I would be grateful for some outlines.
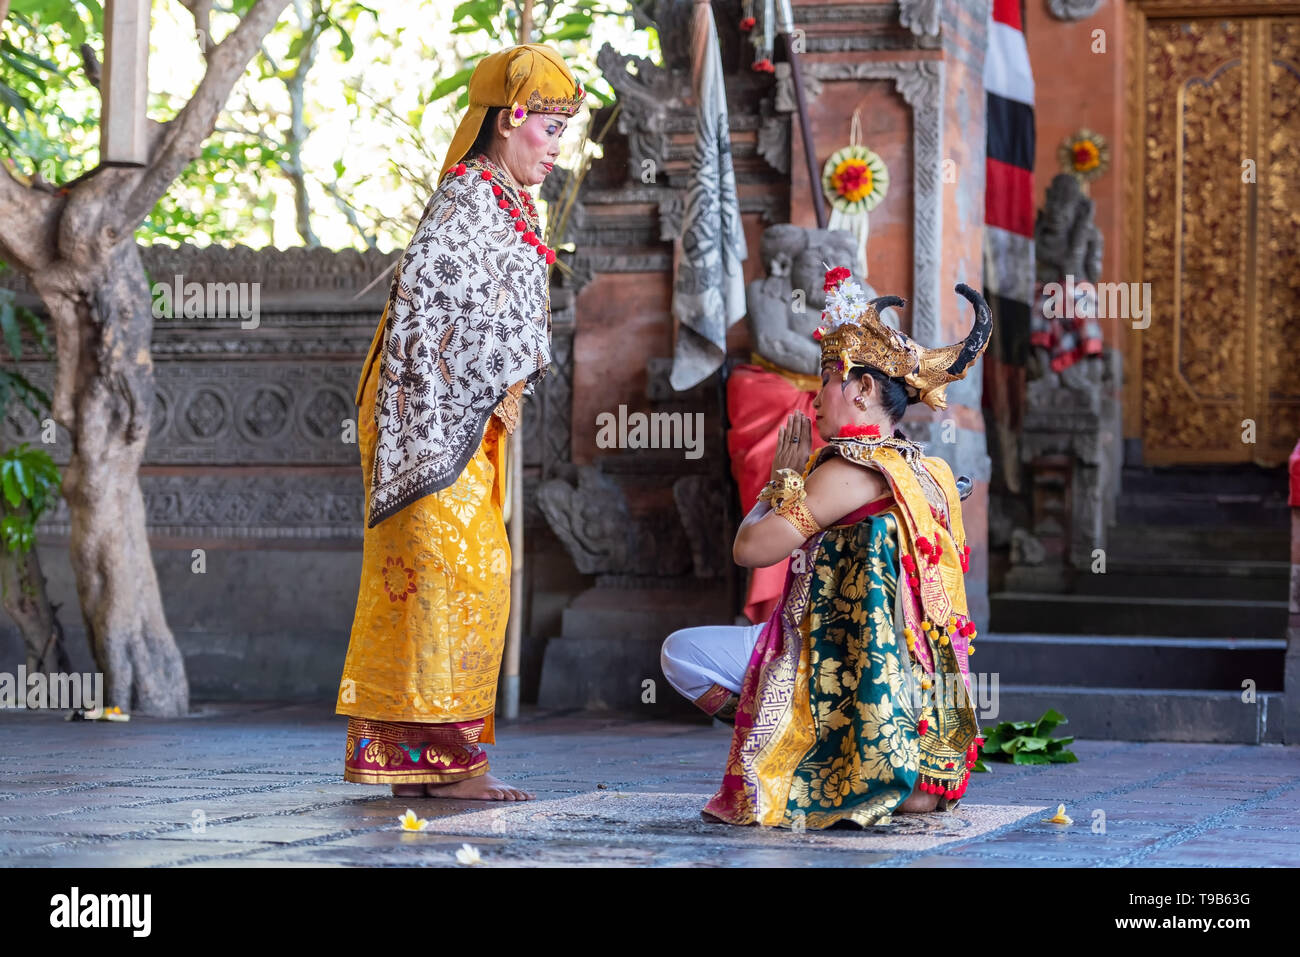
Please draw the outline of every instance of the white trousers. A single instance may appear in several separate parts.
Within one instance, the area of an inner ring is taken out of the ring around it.
[[[679,693],[693,701],[705,693],[715,683],[739,694],[751,655],[764,625],[760,623],[749,626],[710,625],[685,628],[674,632],[664,641],[661,652],[661,667],[671,686]]]

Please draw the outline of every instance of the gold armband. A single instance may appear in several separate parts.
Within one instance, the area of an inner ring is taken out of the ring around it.
[[[778,471],[775,487],[770,497],[770,502],[774,511],[788,522],[807,539],[821,530],[806,504],[807,493],[802,477],[791,469],[782,469]]]
[[[800,498],[783,504],[774,511],[792,525],[806,540],[820,531],[821,527],[813,517],[804,500]]]

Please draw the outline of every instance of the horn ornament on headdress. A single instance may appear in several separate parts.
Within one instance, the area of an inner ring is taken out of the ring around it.
[[[969,333],[962,341],[930,350],[885,324],[878,315],[880,309],[905,306],[905,301],[895,296],[884,296],[869,300],[845,267],[828,270],[825,281],[826,307],[822,314],[823,322],[812,335],[822,344],[822,368],[832,367],[845,376],[852,367],[874,367],[887,375],[904,380],[910,402],[923,402],[937,411],[946,408],[946,388],[950,383],[964,378],[970,367],[988,346],[992,322],[989,307],[981,295],[963,282],[954,287],[975,308],[975,320]]]

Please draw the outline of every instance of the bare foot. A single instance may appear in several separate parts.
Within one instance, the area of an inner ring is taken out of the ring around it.
[[[426,794],[431,797],[468,800],[509,801],[527,801],[536,798],[533,794],[506,784],[491,774],[484,774],[466,780],[445,784],[426,784]]]
[[[912,813],[922,813],[934,811],[938,806],[939,794],[925,792],[914,789],[907,799],[897,808],[895,812]]]
[[[422,797],[426,795],[425,785],[422,783],[418,784],[394,784],[391,786],[393,796],[400,797]]]

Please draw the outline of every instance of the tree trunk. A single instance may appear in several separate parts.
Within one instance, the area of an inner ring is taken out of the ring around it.
[[[189,690],[182,657],[166,622],[148,540],[138,469],[146,443],[155,395],[150,346],[153,322],[150,293],[136,244],[130,237],[107,250],[106,261],[77,269],[64,260],[32,275],[33,284],[48,308],[56,328],[60,385],[55,391],[53,416],[73,436],[73,449],[62,482],[70,513],[70,554],[88,639],[99,670],[105,674],[105,704],[133,713],[173,717],[188,713]]]
[[[35,545],[25,553],[0,551],[0,600],[22,634],[26,648],[26,666],[28,673],[70,673],[72,669],[61,625],[46,593],[44,576],[39,563],[37,550]]]

